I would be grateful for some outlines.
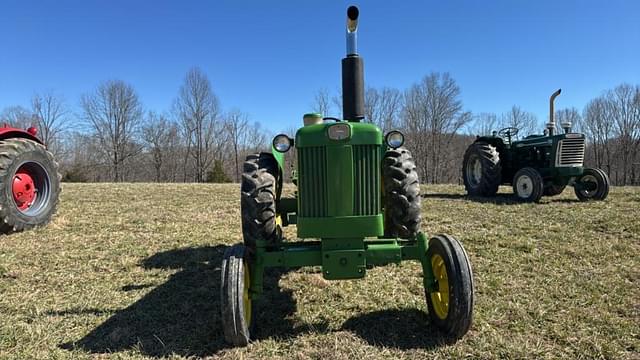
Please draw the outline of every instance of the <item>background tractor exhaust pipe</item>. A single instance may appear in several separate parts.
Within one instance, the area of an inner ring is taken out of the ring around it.
[[[553,93],[550,98],[550,109],[549,122],[547,123],[547,127],[549,136],[553,136],[555,132],[555,128],[554,109],[554,102],[556,97],[561,94],[561,89],[559,89]]]
[[[364,118],[364,80],[363,69],[364,67],[362,58],[357,53],[357,30],[359,11],[356,6],[350,6],[347,11],[346,35],[347,55],[342,61],[342,89],[343,111],[343,119],[350,121],[358,122]]]

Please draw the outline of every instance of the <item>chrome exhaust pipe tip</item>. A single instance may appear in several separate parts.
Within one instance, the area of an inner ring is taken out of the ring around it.
[[[347,56],[352,55],[357,55],[357,30],[359,13],[359,9],[355,6],[350,6],[347,10],[346,34],[347,40]]]

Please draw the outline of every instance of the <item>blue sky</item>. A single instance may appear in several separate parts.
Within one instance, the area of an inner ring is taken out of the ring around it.
[[[301,123],[301,115],[309,110],[315,93],[321,88],[337,91],[340,85],[340,60],[345,53],[344,25],[346,6],[353,4],[360,6],[359,50],[365,61],[365,80],[368,86],[406,88],[430,72],[449,72],[460,85],[465,109],[475,112],[505,112],[515,103],[534,113],[542,120],[547,117],[548,95],[560,86],[564,90],[557,102],[559,107],[576,106],[581,110],[587,101],[622,82],[640,84],[640,1],[421,1],[417,2],[377,1],[348,2],[330,1],[47,1],[5,0],[0,3],[0,109],[13,105],[28,106],[33,92],[52,89],[63,95],[76,112],[81,94],[92,91],[103,80],[122,79],[136,88],[146,108],[161,112],[169,109],[187,70],[196,65],[207,73],[225,111],[236,107],[275,132]]]

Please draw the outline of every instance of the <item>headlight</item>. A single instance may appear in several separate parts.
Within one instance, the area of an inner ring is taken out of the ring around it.
[[[328,135],[329,139],[334,140],[342,140],[349,139],[350,137],[350,129],[349,125],[345,124],[335,124],[337,125],[333,125],[328,128]]]
[[[286,152],[291,148],[293,141],[293,140],[289,138],[286,134],[280,134],[276,136],[275,136],[272,142],[272,144],[275,150],[282,153]]]
[[[404,136],[401,132],[397,131],[390,131],[385,137],[385,141],[388,146],[394,149],[398,148],[402,146],[404,142]]]

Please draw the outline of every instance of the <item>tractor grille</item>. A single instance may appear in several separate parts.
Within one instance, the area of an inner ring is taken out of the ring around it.
[[[380,211],[380,150],[378,145],[355,145],[353,148],[354,170],[354,215],[377,215]]]
[[[327,170],[327,156],[325,147],[304,147],[298,149],[299,164],[298,181],[300,202],[299,203],[299,217],[328,217]],[[380,214],[380,177],[380,150],[379,145],[352,145],[354,165],[353,166],[354,184],[353,215],[360,216]]]
[[[585,145],[585,138],[566,138],[559,141],[559,142],[556,160],[556,167],[573,167],[582,166],[584,161]]]
[[[307,147],[298,149],[299,163],[299,167],[298,178],[300,202],[299,217],[327,217],[327,190],[326,147]]]

